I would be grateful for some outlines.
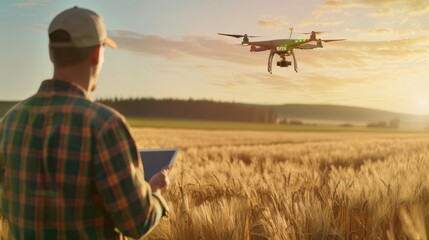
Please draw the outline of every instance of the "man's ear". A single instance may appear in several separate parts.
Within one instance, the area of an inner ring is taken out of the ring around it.
[[[52,63],[54,63],[54,59],[53,52],[51,47],[49,47],[49,56]]]
[[[92,49],[90,58],[91,64],[95,65],[99,63],[100,59],[100,53],[101,45],[98,45],[96,46]]]

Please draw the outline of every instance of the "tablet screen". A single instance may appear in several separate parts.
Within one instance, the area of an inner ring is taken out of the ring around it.
[[[178,152],[178,149],[141,149],[139,150],[144,170],[144,178],[148,183],[153,176],[167,166],[171,167]]]

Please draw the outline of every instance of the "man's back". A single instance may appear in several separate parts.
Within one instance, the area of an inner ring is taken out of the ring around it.
[[[118,227],[125,232],[130,231],[127,235],[136,236],[150,228],[159,221],[163,211],[162,202],[152,201],[150,187],[142,178],[142,167],[138,160],[137,148],[122,117],[113,110],[89,101],[85,91],[70,83],[56,80],[49,80],[42,83],[38,93],[15,107],[5,116],[0,126],[0,165],[6,169],[3,178],[2,210],[8,219],[13,236],[18,239],[31,238],[104,239],[117,238],[118,234],[114,229]],[[150,205],[155,205],[154,209],[150,210]]]

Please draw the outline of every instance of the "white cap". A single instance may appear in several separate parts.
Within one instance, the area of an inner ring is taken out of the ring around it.
[[[101,44],[105,44],[113,48],[117,47],[116,43],[111,39],[107,37],[107,32],[102,17],[93,11],[86,9],[77,7],[73,7],[62,12],[55,17],[50,24],[48,32],[50,34],[58,30],[62,30],[68,33],[71,38],[71,42],[54,42],[50,41],[50,46],[55,47],[70,47],[79,48],[95,46]]]

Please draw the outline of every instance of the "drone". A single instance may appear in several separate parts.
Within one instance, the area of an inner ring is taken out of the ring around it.
[[[275,55],[276,54],[280,56],[281,60],[277,62],[277,66],[282,67],[287,67],[292,65],[292,62],[285,60],[287,56],[293,56],[293,64],[295,72],[298,72],[298,68],[296,58],[294,53],[294,49],[298,49],[307,50],[318,48],[323,48],[323,43],[327,43],[337,41],[343,41],[347,39],[333,39],[327,40],[317,39],[316,35],[324,33],[325,32],[319,32],[313,31],[310,33],[300,33],[303,34],[309,34],[311,38],[307,39],[291,39],[293,28],[290,28],[290,34],[289,39],[281,39],[262,41],[249,41],[249,38],[262,37],[260,36],[250,36],[246,34],[242,35],[238,34],[233,34],[217,33],[220,35],[232,37],[237,38],[243,38],[241,45],[250,46],[250,52],[270,51],[268,62],[268,72],[272,75],[272,62]]]

